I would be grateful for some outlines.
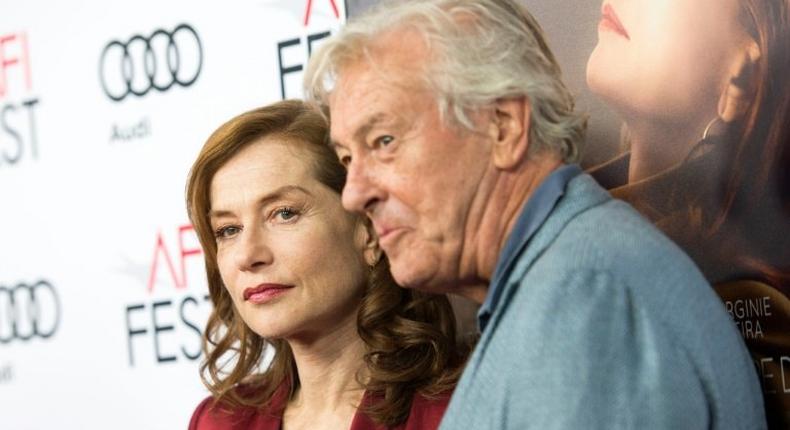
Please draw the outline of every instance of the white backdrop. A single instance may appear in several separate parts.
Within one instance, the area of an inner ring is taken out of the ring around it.
[[[199,246],[184,209],[184,188],[187,171],[209,133],[234,114],[284,98],[301,96],[301,65],[307,61],[309,43],[316,47],[327,34],[336,32],[347,15],[343,0],[240,0],[232,2],[156,1],[110,2],[95,0],[60,2],[35,0],[3,5],[0,21],[0,429],[184,429],[195,406],[207,394],[198,377],[200,332],[210,311]]]

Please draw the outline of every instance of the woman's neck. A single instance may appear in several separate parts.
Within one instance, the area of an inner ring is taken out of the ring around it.
[[[327,334],[312,337],[308,336],[288,340],[295,359],[300,385],[286,408],[283,420],[283,429],[322,428],[348,428],[364,393],[364,388],[359,381],[366,376],[364,363],[365,345],[357,333],[355,318],[351,318]]]
[[[684,125],[665,123],[657,123],[653,121],[639,122],[628,122],[628,137],[631,153],[629,165],[628,182],[632,183],[640,181],[653,176],[681,163],[688,155],[692,149],[701,139],[705,126],[693,125]]]

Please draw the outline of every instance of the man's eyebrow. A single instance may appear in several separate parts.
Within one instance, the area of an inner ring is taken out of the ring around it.
[[[387,122],[390,118],[390,116],[384,113],[377,113],[370,116],[365,123],[356,130],[354,134],[354,138],[359,141],[363,140],[370,131],[372,129],[376,126],[384,122]]]
[[[384,122],[386,122],[390,119],[389,115],[382,113],[379,113],[369,116],[362,125],[353,132],[353,140],[358,141],[362,141],[370,131],[372,129],[376,126]],[[336,150],[339,148],[345,148],[345,145],[335,140],[330,138],[329,145],[331,149]]]
[[[270,202],[278,200],[289,194],[299,193],[308,195],[309,196],[314,196],[311,192],[305,188],[297,185],[287,185],[280,187],[270,193],[266,194],[257,201],[257,206],[262,207],[270,203]],[[212,210],[207,213],[209,219],[225,217],[234,215],[233,211],[219,209],[221,210]]]

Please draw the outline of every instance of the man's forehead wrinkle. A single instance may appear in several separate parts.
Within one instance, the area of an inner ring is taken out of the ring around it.
[[[381,84],[387,84],[409,89],[413,89],[422,87],[415,77],[421,75],[423,70],[422,61],[415,61],[421,58],[431,58],[428,42],[420,32],[412,26],[403,24],[382,32],[363,48],[364,60],[347,66],[359,70],[363,68],[373,72],[369,76],[370,80],[374,77],[379,78]]]
[[[337,85],[330,96],[330,115],[331,119],[330,134],[334,142],[333,149],[341,147],[347,148],[351,140],[362,141],[373,126],[382,125],[394,126],[411,122],[414,112],[409,108],[416,92],[430,92],[419,78],[423,74],[414,64],[415,55],[405,58],[403,53],[397,54],[379,49],[385,47],[380,37],[375,48],[368,49],[369,61],[346,64],[339,71]]]

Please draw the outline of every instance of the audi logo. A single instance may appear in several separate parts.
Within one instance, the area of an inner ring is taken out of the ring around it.
[[[171,32],[159,28],[147,37],[136,33],[127,41],[111,40],[104,48],[101,55],[99,67],[100,81],[104,92],[112,101],[119,102],[130,95],[143,96],[153,90],[164,92],[176,84],[188,88],[197,80],[202,69],[203,58],[202,45],[200,38],[193,27],[185,23],[179,25]]]
[[[15,341],[27,341],[34,338],[50,338],[57,331],[60,320],[60,302],[55,288],[46,280],[41,280],[34,284],[30,285],[23,283],[10,288],[0,285],[0,344],[5,344]]]

